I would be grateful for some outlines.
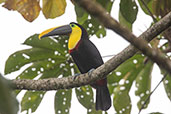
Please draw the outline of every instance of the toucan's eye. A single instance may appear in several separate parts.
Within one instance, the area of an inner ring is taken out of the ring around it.
[[[72,24],[69,26],[74,27],[75,27],[75,24]]]

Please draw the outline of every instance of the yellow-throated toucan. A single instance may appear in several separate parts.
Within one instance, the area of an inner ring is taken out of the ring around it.
[[[43,38],[43,37],[59,35],[69,35],[68,47],[70,55],[71,55],[74,61],[81,73],[86,73],[92,69],[95,69],[104,63],[101,56],[98,50],[94,44],[89,40],[87,32],[82,26],[76,23],[73,22],[68,25],[61,26],[59,27],[55,27],[47,30],[43,32],[39,35],[39,39]],[[108,110],[111,106],[111,100],[108,88],[107,87],[107,82],[106,78],[101,80],[100,80],[91,85],[92,86],[96,89],[96,110],[104,110],[104,111]]]

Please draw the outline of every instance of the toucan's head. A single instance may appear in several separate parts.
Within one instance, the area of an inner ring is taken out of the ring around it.
[[[68,47],[70,51],[71,50],[74,49],[77,45],[82,39],[88,39],[88,36],[86,31],[82,26],[77,23],[72,22],[68,25],[66,25],[57,27],[51,28],[47,30],[46,30],[39,34],[39,39],[41,39],[49,36],[62,35],[69,35]]]

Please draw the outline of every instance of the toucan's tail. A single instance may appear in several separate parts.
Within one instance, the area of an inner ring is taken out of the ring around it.
[[[96,110],[101,110],[105,111],[109,109],[111,106],[111,99],[108,88],[107,89],[107,85],[103,86],[97,86],[96,89]]]

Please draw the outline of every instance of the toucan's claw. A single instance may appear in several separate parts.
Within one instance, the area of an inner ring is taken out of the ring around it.
[[[74,76],[74,81],[76,78],[77,77],[81,74],[80,73],[76,73]]]
[[[93,68],[88,71],[88,75],[90,76],[95,69]]]

